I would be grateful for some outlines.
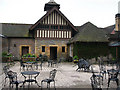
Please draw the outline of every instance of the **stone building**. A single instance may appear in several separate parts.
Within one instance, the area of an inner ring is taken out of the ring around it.
[[[23,24],[8,24],[2,23],[2,26],[3,34],[7,36],[8,37],[3,40],[3,51],[7,51],[11,53],[16,57],[19,58],[23,55],[29,53],[34,54],[37,56],[40,54],[44,55],[44,54],[48,56],[48,57],[52,59],[56,59],[62,57],[67,58],[67,43],[77,32],[77,30],[71,22],[65,16],[59,9],[60,9],[60,5],[55,2],[54,0],[50,0],[49,2],[45,4],[44,11],[46,11],[46,14],[38,20],[35,24],[31,25]]]
[[[108,42],[105,37],[106,33],[111,33],[112,27],[103,28],[102,30],[90,23],[78,27],[74,26],[60,10],[60,4],[57,4],[54,0],[50,0],[49,2],[45,4],[44,11],[46,11],[46,14],[42,17],[34,24],[19,24],[5,23],[1,23],[3,35],[7,36],[5,37],[7,38],[3,38],[2,43],[3,45],[2,50],[9,53],[12,53],[15,58],[18,59],[23,55],[28,53],[33,54],[34,54],[37,56],[40,54],[44,55],[44,54],[48,56],[48,58],[53,59],[62,58],[60,57],[66,58],[70,56],[73,57],[73,42],[76,42],[76,40],[80,40],[82,42],[89,42],[86,40],[91,40],[91,42],[98,40],[97,42]],[[88,33],[90,31],[90,33],[94,33],[93,35]],[[87,33],[84,33],[84,31],[87,32]],[[88,39],[87,38],[87,36],[89,36]],[[83,29],[86,28],[85,30]],[[98,35],[95,35],[96,34]],[[81,36],[83,37],[80,37]]]

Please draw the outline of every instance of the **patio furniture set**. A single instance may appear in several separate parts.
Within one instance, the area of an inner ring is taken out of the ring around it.
[[[79,59],[78,64],[77,62],[78,68],[77,67],[76,71],[81,70],[85,71],[86,73],[86,71],[90,72],[88,71],[92,72],[92,76],[90,77],[91,83],[91,87],[92,85],[93,90],[95,89],[102,90],[103,80],[105,76],[105,80],[106,78],[106,74],[108,74],[108,79],[107,77],[108,81],[107,86],[109,89],[110,83],[110,81],[116,81],[117,87],[119,86],[119,81],[118,76],[120,73],[120,69],[116,68],[118,69],[113,69],[113,68],[109,70],[106,70],[106,66],[102,64],[100,65],[99,66],[100,71],[99,72],[95,72],[92,67],[92,65],[91,65],[86,61],[88,60],[83,59]],[[90,69],[91,66],[91,71]]]
[[[42,84],[43,82],[47,82],[47,88],[50,88],[50,82],[54,82],[54,89],[55,87],[55,80],[54,80],[57,70],[55,69],[51,71],[50,70],[50,74],[48,79],[45,79],[41,81],[41,87],[38,83],[37,78],[39,76],[40,72],[38,71],[35,71],[33,67],[33,66],[37,67],[35,69],[37,70],[39,65],[38,66],[38,62],[27,62],[23,63],[21,59],[20,64],[20,68],[21,74],[24,78],[24,80],[22,81],[17,80],[17,73],[13,71],[9,70],[10,69],[6,67],[8,66],[4,66],[3,70],[5,74],[5,85],[6,83],[6,79],[9,78],[9,86],[11,87],[12,86],[13,88],[14,83],[16,85],[16,89],[18,89],[18,85],[21,84],[23,85],[19,86],[24,88],[26,82],[27,84],[27,81],[29,85],[28,86],[29,88],[30,84],[30,83],[34,82],[38,85],[37,86],[42,88]],[[42,60],[40,64],[41,69],[42,71],[42,65],[43,61]],[[53,65],[53,62],[52,63]]]

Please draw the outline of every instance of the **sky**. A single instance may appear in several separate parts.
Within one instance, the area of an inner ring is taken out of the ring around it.
[[[115,14],[119,13],[118,12],[118,3],[120,0],[53,0],[57,3],[60,4],[60,10],[71,22],[74,26],[80,26],[84,24],[89,21],[90,22],[99,27],[106,27],[115,24]],[[45,3],[49,2],[51,0],[0,0],[0,23],[18,23],[29,24],[33,24],[39,20],[46,12],[44,11],[44,7]]]

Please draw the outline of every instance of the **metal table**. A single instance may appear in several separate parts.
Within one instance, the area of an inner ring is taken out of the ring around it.
[[[23,87],[25,83],[28,82],[29,82],[29,86],[31,81],[31,83],[34,82],[40,87],[36,79],[40,72],[34,71],[25,71],[20,73],[25,77],[25,79],[23,83]]]
[[[48,68],[51,64],[51,68],[53,64],[53,60],[48,60]]]
[[[36,62],[26,62],[27,71],[30,66],[32,70],[33,68],[33,66],[32,65]]]

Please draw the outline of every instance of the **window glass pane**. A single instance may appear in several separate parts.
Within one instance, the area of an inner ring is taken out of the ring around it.
[[[52,31],[50,31],[50,37],[52,37]]]
[[[69,31],[69,38],[71,38],[71,31]]]
[[[66,38],[66,31],[64,31],[64,38]]]
[[[45,37],[47,37],[47,31],[45,29]]]
[[[54,31],[55,35],[55,39],[56,37],[56,31]]]
[[[59,35],[58,32],[57,30],[57,32],[57,39]]]
[[[42,32],[42,37],[44,37],[44,29]]]
[[[63,37],[63,30],[62,32],[62,39]]]
[[[62,52],[65,52],[65,46],[62,47]]]
[[[61,31],[59,31],[59,38],[61,38]]]
[[[42,52],[45,52],[45,46],[42,46]]]
[[[37,37],[39,37],[39,30],[37,30]]]

